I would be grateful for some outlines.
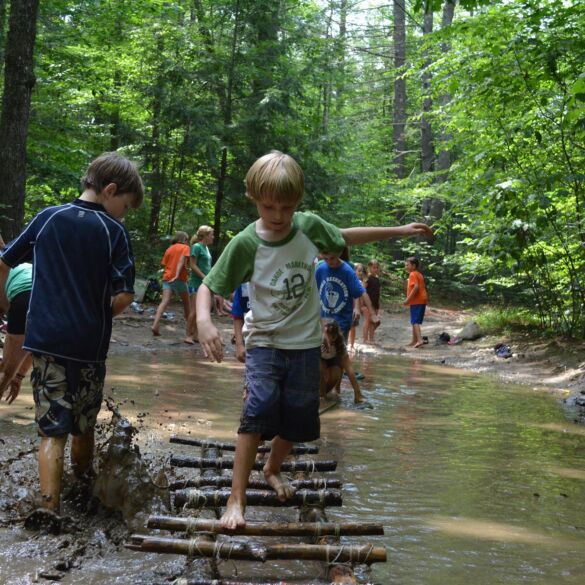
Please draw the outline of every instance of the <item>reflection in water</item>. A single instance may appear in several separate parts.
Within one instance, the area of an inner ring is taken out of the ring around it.
[[[566,421],[556,400],[528,389],[417,361],[387,357],[356,359],[355,367],[367,375],[361,386],[374,409],[360,410],[353,407],[351,389],[344,381],[341,406],[322,416],[321,458],[339,460],[337,476],[345,479],[343,508],[327,511],[331,520],[384,521],[386,536],[344,540],[387,545],[389,561],[360,574],[360,581],[392,585],[502,585],[581,585],[585,571],[585,447],[585,428]],[[166,353],[135,355],[132,360],[114,356],[109,360],[107,387],[125,415],[140,429],[141,452],[156,450],[193,453],[189,448],[167,444],[170,434],[234,441],[240,413],[243,368],[232,360],[220,366],[197,360],[190,352]],[[286,562],[256,566],[238,562],[238,580],[295,580],[320,576],[319,564]],[[271,518],[293,520],[295,511],[270,510]],[[233,569],[232,563],[221,565],[227,578]],[[22,418],[31,417],[23,402]],[[128,563],[125,576],[136,575]]]
[[[413,360],[383,357],[356,360],[356,367],[367,376],[361,385],[374,409],[360,410],[353,408],[351,388],[344,382],[341,406],[322,416],[322,458],[339,460],[338,474],[345,480],[343,508],[327,511],[330,518],[351,521],[384,521],[387,535],[362,539],[388,546],[389,562],[363,575],[362,581],[404,585],[524,583],[543,585],[579,582],[585,572],[585,499],[583,495],[585,472],[585,429],[566,421],[556,400],[524,388]],[[153,431],[160,442],[173,432],[233,441],[239,420],[243,370],[234,362],[226,369],[176,355],[172,364],[158,364],[155,357],[137,381],[117,382],[116,375],[133,376],[125,362],[110,361],[110,383],[116,386],[116,398],[129,398],[122,410],[130,416],[129,408],[149,412],[142,425]],[[318,577],[320,568],[315,564],[289,563],[256,567],[239,562],[239,576],[287,578]]]

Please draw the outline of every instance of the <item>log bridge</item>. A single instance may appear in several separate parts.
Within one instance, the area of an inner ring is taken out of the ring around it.
[[[387,561],[385,546],[342,544],[339,537],[352,536],[383,535],[383,524],[372,522],[350,523],[328,521],[325,508],[342,505],[341,480],[309,477],[314,471],[334,471],[338,464],[334,461],[318,461],[310,459],[288,461],[283,464],[282,469],[296,475],[292,482],[297,489],[296,494],[285,502],[279,501],[273,490],[263,480],[251,479],[247,491],[247,506],[280,507],[299,507],[299,522],[268,522],[248,521],[246,526],[235,530],[223,529],[217,519],[229,496],[231,475],[223,475],[223,470],[233,469],[233,459],[222,457],[223,451],[234,451],[234,444],[172,436],[171,443],[201,448],[201,457],[171,456],[171,466],[200,469],[200,476],[170,483],[175,509],[189,516],[150,516],[147,528],[178,534],[175,536],[134,534],[125,547],[136,551],[186,555],[190,559],[209,559],[211,579],[179,578],[174,585],[260,585],[242,581],[221,580],[217,564],[218,560],[241,560],[265,562],[271,560],[303,560],[320,561],[325,564],[325,581],[310,580],[310,584],[325,583],[351,585],[358,584],[352,568],[356,564],[370,564]],[[268,544],[253,541],[245,542],[229,540],[232,535],[267,537],[300,537],[311,543],[304,544],[288,543]],[[318,445],[295,445],[293,456],[318,454]],[[215,519],[205,519],[193,516],[193,510],[212,509],[215,513]],[[259,458],[270,449],[262,445],[258,448]],[[254,469],[261,470],[264,462],[260,459],[255,462]],[[261,585],[281,585],[281,581]]]

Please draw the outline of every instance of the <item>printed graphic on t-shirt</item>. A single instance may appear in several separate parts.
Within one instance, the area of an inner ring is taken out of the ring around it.
[[[311,293],[312,289],[311,284],[313,280],[314,265],[300,260],[288,261],[284,266],[277,269],[273,274],[270,280],[271,295],[279,300],[271,306],[272,308],[285,317],[291,314],[298,309]]]
[[[330,276],[323,281],[319,290],[319,294],[322,311],[329,314],[337,314],[341,312],[347,304],[350,297],[347,285],[340,279],[334,276]]]

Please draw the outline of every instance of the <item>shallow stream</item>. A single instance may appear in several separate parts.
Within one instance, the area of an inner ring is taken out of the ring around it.
[[[381,537],[346,538],[343,542],[385,544],[389,561],[358,572],[360,582],[403,585],[492,585],[499,584],[556,585],[585,583],[585,426],[573,424],[554,397],[527,387],[502,384],[496,380],[413,360],[383,356],[358,359],[356,365],[366,376],[362,387],[373,408],[364,410],[353,407],[351,390],[345,385],[340,406],[323,414],[320,458],[338,460],[337,476],[344,480],[343,507],[328,510],[329,520],[384,522],[386,534]],[[187,447],[167,444],[172,433],[233,442],[241,403],[242,367],[231,359],[220,365],[203,363],[190,352],[166,352],[112,357],[108,363],[108,391],[119,404],[121,412],[137,425],[140,450],[164,461],[167,453],[188,453]],[[110,584],[162,583],[181,572],[185,561],[182,557],[147,555],[104,546],[104,555],[85,558],[79,567],[66,571],[60,583]],[[47,561],[45,552],[51,537],[33,538],[19,527],[0,527],[0,583],[29,584]],[[257,564],[227,561],[221,564],[222,577],[239,579],[300,581],[320,577],[319,563],[295,562]],[[30,396],[26,394],[11,408],[0,408],[0,430],[5,441],[22,443],[21,450],[30,449],[34,431]],[[295,510],[263,509],[273,519],[295,521]]]

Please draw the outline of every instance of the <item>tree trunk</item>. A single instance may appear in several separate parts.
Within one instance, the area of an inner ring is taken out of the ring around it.
[[[24,217],[24,204],[26,177],[26,147],[32,91],[35,83],[33,58],[36,33],[36,28],[39,0],[12,1],[11,7],[5,55],[5,78],[0,121],[0,214],[0,232],[6,242],[19,235]]]
[[[157,77],[157,87],[154,88],[154,94],[152,106],[152,127],[151,142],[149,150],[149,157],[151,164],[151,209],[148,232],[148,240],[155,241],[158,236],[160,216],[163,195],[162,182],[163,184],[162,157],[160,143],[160,129],[162,106],[162,81],[159,83],[160,78]],[[161,35],[157,40],[158,53],[162,54],[164,42]]]
[[[440,149],[437,156],[435,169],[439,172],[437,179],[443,183],[447,179],[449,170],[451,165],[451,153],[446,146],[451,139],[451,135],[446,130],[443,123],[439,130],[439,137]],[[446,0],[443,9],[441,27],[443,30],[451,25],[454,17],[455,8],[456,4],[456,0]],[[451,100],[451,96],[445,92],[439,98],[439,102],[442,107],[446,106]],[[447,53],[450,49],[450,43],[444,42],[442,45],[442,52]]]
[[[403,179],[406,175],[406,165],[405,161],[406,151],[405,129],[406,125],[406,106],[407,102],[406,81],[403,76],[406,57],[406,33],[405,0],[394,0],[393,5],[394,28],[393,29],[394,63],[395,76],[394,85],[393,130],[394,164],[394,169],[397,176]]]
[[[433,134],[429,119],[429,115],[432,109],[430,59],[428,47],[423,52],[425,60],[422,78],[423,110],[421,121],[421,160],[423,172],[432,172],[434,163],[434,155]],[[423,35],[426,36],[431,34],[433,30],[433,17],[432,4],[431,0],[425,1],[425,9],[423,27]]]
[[[4,47],[5,45],[5,32],[6,12],[6,8],[7,4],[5,0],[0,0],[0,74],[3,72],[5,55]]]

